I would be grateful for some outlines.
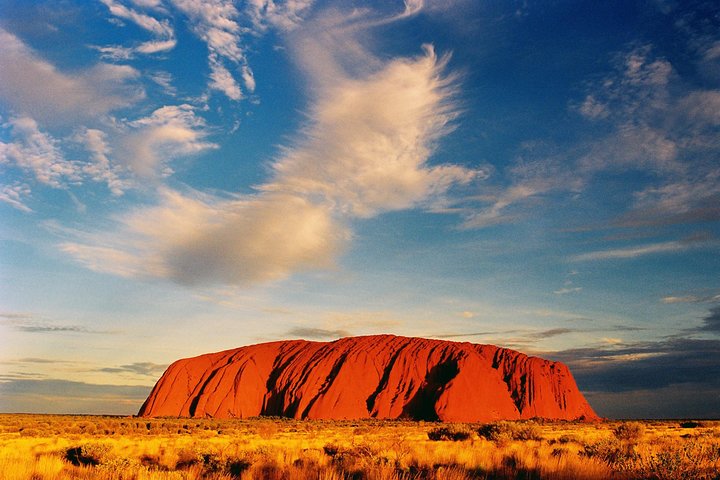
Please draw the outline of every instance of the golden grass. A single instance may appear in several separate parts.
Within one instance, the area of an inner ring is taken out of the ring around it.
[[[487,479],[672,479],[691,478],[720,479],[720,422],[685,423],[679,422],[604,422],[587,424],[568,422],[506,422],[490,427],[474,424],[445,425],[421,422],[341,421],[298,421],[282,419],[221,420],[203,419],[144,419],[127,417],[50,416],[39,415],[0,415],[0,477],[4,480],[63,480],[67,479],[132,480],[320,479],[333,480],[356,479],[382,480],[419,479],[459,480],[472,478]]]

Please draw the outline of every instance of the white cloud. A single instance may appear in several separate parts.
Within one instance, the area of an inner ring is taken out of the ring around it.
[[[702,203],[720,195],[720,168],[705,173],[701,178],[694,178],[678,179],[660,186],[652,186],[635,193],[635,208],[639,210],[655,209],[666,215],[678,215],[685,214],[694,209],[701,207]]]
[[[231,0],[206,0],[202,2],[191,0],[171,0],[173,4],[189,18],[194,32],[207,44],[209,55],[209,64],[211,71],[211,77],[210,88],[221,91],[232,100],[239,100],[243,96],[238,83],[235,78],[224,64],[225,61],[241,69],[246,82],[245,87],[252,91],[255,86],[254,81],[247,83],[252,76],[243,50],[240,45],[241,35],[246,32],[241,28],[237,21],[240,14]]]
[[[543,186],[520,183],[509,187],[498,195],[490,206],[468,214],[463,224],[463,228],[481,228],[502,223],[510,222],[516,219],[517,215],[507,213],[507,209],[512,206],[523,203],[525,200],[544,193],[553,188],[549,185]]]
[[[66,140],[82,145],[88,154],[87,160],[69,160],[65,158],[60,141],[41,129],[35,120],[26,116],[14,117],[2,126],[10,138],[7,142],[0,141],[0,167],[15,168],[32,175],[38,183],[54,188],[67,189],[71,186],[83,184],[87,180],[105,183],[113,196],[119,196],[129,189],[138,186],[132,175],[149,178],[170,172],[170,162],[179,157],[197,154],[209,149],[217,148],[216,144],[206,141],[208,133],[204,120],[196,115],[193,107],[184,104],[177,106],[166,106],[158,109],[149,116],[125,123],[118,123],[107,132],[99,129],[82,127]],[[16,194],[22,193],[24,189],[15,188],[4,192],[2,200],[9,204],[20,199]],[[17,208],[21,208],[18,203],[13,203]],[[71,199],[78,200],[71,195]]]
[[[627,55],[624,59],[624,63],[625,69],[624,74],[623,83],[634,86],[645,87],[664,86],[668,84],[670,76],[673,71],[671,64],[667,61],[663,59],[650,59],[649,54],[651,49],[648,45],[634,50]]]
[[[263,32],[269,25],[286,31],[290,31],[297,27],[302,21],[303,16],[309,11],[310,7],[314,4],[314,0],[288,0],[284,1],[264,0],[250,0],[246,8],[246,12],[252,20],[256,29]]]
[[[36,121],[28,117],[18,117],[10,120],[6,126],[11,128],[12,135],[15,141],[8,143],[0,142],[0,165],[14,165],[24,171],[32,173],[38,182],[56,188],[63,188],[70,182],[78,183],[81,179],[81,166],[76,162],[66,161],[58,146],[58,142],[48,134],[41,131]]]
[[[210,54],[210,77],[211,81],[209,85],[211,89],[217,90],[223,92],[226,96],[232,100],[239,100],[243,98],[242,90],[236,80],[225,66],[221,62],[215,54]]]
[[[607,117],[610,114],[606,105],[600,102],[592,95],[588,95],[578,109],[581,114],[586,117],[592,119],[602,119]]]
[[[281,279],[299,271],[330,268],[352,236],[346,224],[354,217],[369,217],[387,211],[427,205],[457,183],[468,183],[476,172],[454,165],[427,166],[438,140],[449,131],[456,113],[452,98],[456,86],[452,77],[444,76],[445,61],[437,58],[431,47],[426,47],[423,56],[371,62],[378,67],[367,73],[367,65],[362,65],[362,74],[345,73],[330,79],[321,77],[324,72],[344,70],[335,64],[309,72],[316,101],[308,115],[308,125],[274,162],[270,181],[257,187],[258,194],[226,200],[196,194],[192,197],[164,188],[158,206],[142,208],[122,217],[118,231],[93,235],[64,243],[61,249],[94,270],[124,275],[168,278],[183,284],[218,283],[245,285]],[[183,153],[213,147],[204,141],[204,125],[189,106],[161,108],[150,117],[131,123],[138,133],[128,136],[127,148],[133,148],[133,169],[141,173],[156,171],[159,163],[158,146]],[[322,44],[317,48],[352,49],[370,59],[352,32],[334,31],[332,38],[345,38],[340,44]],[[310,29],[306,42],[327,40]],[[342,51],[333,51],[324,61],[342,57]]]
[[[170,96],[174,96],[177,94],[177,90],[173,84],[173,78],[171,74],[167,72],[161,71],[157,71],[149,74],[149,78],[158,85],[163,88],[164,92]]]
[[[426,163],[440,137],[448,131],[455,114],[451,99],[454,83],[441,75],[444,64],[429,47],[424,55],[418,58],[391,61],[382,70],[363,79],[338,79],[334,87],[325,92],[311,112],[312,124],[294,148],[290,148],[273,166],[275,174],[273,181],[261,187],[265,191],[291,192],[297,195],[321,198],[346,215],[368,217],[384,211],[410,208],[444,193],[455,183],[468,183],[474,176],[474,172],[457,166],[447,165],[428,167]]]
[[[702,295],[694,295],[672,296],[666,296],[661,299],[662,303],[670,304],[681,303],[697,303],[716,302],[720,301],[720,294],[706,294]]]
[[[162,6],[162,0],[131,0],[134,4],[140,7],[147,8],[158,8]]]
[[[239,45],[239,36],[242,31],[236,20],[239,14],[233,2],[228,0],[206,0],[201,2],[193,0],[172,0],[173,4],[190,18],[199,37],[207,43],[210,51],[234,61],[240,61],[243,57],[243,53]]]
[[[176,44],[176,39],[170,39],[168,40],[160,40],[144,42],[144,43],[135,48],[136,51],[142,53],[146,54],[150,54],[157,53],[173,49]]]
[[[484,194],[479,200],[490,205],[465,214],[464,228],[481,228],[493,225],[512,222],[527,215],[526,207],[528,203],[539,200],[544,195],[559,191],[579,191],[583,185],[583,178],[568,170],[564,165],[551,155],[538,160],[520,157],[516,166],[509,171],[514,183],[496,193]],[[530,143],[524,147],[526,153],[539,149],[537,145]]]
[[[129,47],[113,46],[96,46],[95,49],[101,53],[101,58],[106,60],[117,61],[124,61],[132,59],[134,55],[134,49]]]
[[[70,255],[78,262],[90,270],[107,273],[123,277],[135,277],[150,276],[156,272],[152,267],[156,267],[147,263],[147,259],[138,253],[105,246],[83,244],[70,242],[66,242],[59,245],[60,250]]]
[[[0,166],[14,166],[25,172],[30,173],[40,183],[53,188],[66,189],[72,185],[79,185],[88,179],[98,182],[106,183],[113,195],[120,195],[132,185],[125,177],[123,169],[111,163],[108,157],[111,151],[104,132],[94,129],[84,129],[75,135],[73,140],[84,145],[90,156],[90,162],[83,162],[75,160],[67,160],[61,150],[59,141],[40,129],[36,121],[28,117],[14,117],[5,126],[11,134],[12,141],[7,143],[0,142]],[[13,190],[17,195],[29,192],[27,185],[21,188],[16,186]],[[20,198],[9,191],[5,191],[6,201]],[[77,198],[71,195],[72,200],[77,201]]]
[[[212,198],[192,198],[170,190],[163,190],[160,205],[135,211],[122,219],[123,229],[111,238],[101,235],[90,239],[93,243],[67,242],[61,245],[61,249],[94,270],[126,276],[151,276],[169,278],[182,284],[212,283],[249,284],[265,281],[281,279],[296,271],[329,268],[349,238],[349,233],[343,226],[335,221],[329,209],[298,197],[270,194],[244,200],[220,200]]]
[[[131,49],[125,49],[121,47],[101,47],[108,48],[107,53],[111,54],[115,53],[125,55],[131,57],[133,52],[137,52],[145,54],[152,54],[167,51],[173,49],[176,45],[176,41],[173,29],[167,20],[159,20],[152,16],[129,8],[121,3],[114,0],[99,0],[107,6],[111,14],[117,17],[131,21],[141,28],[155,35],[155,39],[145,42]],[[156,7],[160,5],[146,2],[133,2],[140,7]]]
[[[129,20],[144,29],[158,36],[173,36],[173,30],[167,22],[160,21],[153,17],[136,11],[127,7],[121,3],[111,0],[99,0],[106,5],[112,14],[118,17]]]
[[[381,19],[371,23],[373,25],[380,25],[394,22],[408,18],[416,15],[423,11],[426,7],[425,0],[404,0],[404,10],[398,14],[385,19]]]
[[[131,130],[121,139],[119,148],[121,152],[119,158],[127,162],[129,167],[139,176],[149,177],[154,176],[161,172],[168,166],[168,162],[176,157],[196,154],[205,150],[217,148],[216,144],[204,140],[208,134],[204,120],[196,115],[193,107],[186,104],[176,106],[164,106],[154,111],[150,116],[139,119],[129,123]]]
[[[554,291],[553,293],[557,295],[565,295],[575,293],[582,291],[582,287],[565,287]]]
[[[405,10],[404,15],[408,16],[416,14],[420,12],[424,7],[424,0],[404,0],[405,6]]]
[[[107,142],[107,135],[102,131],[95,129],[86,129],[78,135],[77,140],[83,143],[91,156],[92,162],[83,166],[83,171],[95,181],[101,182],[105,182],[113,195],[118,196],[122,195],[131,185],[129,181],[122,178],[123,171],[116,165],[111,165],[109,157],[111,150]]]
[[[689,295],[685,296],[666,296],[661,299],[662,303],[670,304],[681,303],[695,303],[700,301],[700,297],[693,295]]]
[[[580,157],[579,166],[585,175],[592,175],[598,172],[612,170],[643,170],[665,175],[680,172],[685,168],[679,158],[681,147],[672,130],[668,131],[667,126],[656,119],[666,117],[673,105],[670,84],[674,71],[668,60],[653,57],[651,46],[642,46],[618,56],[616,71],[604,79],[588,94],[578,110],[583,116],[594,121],[609,121],[614,128],[612,133],[588,145],[588,153]]]
[[[251,69],[247,65],[243,65],[241,70],[243,81],[246,86],[250,92],[254,92],[256,85],[254,75]]]
[[[646,125],[639,125],[631,123],[620,124],[613,135],[592,145],[590,153],[582,157],[579,162],[579,167],[588,174],[602,171],[623,170],[643,170],[662,174],[682,172],[686,166],[678,159],[679,145],[664,130]]]
[[[720,40],[715,41],[706,47],[703,53],[703,59],[707,62],[709,62],[720,58]]]
[[[691,93],[679,101],[679,108],[686,118],[686,120],[714,126],[720,125],[720,90],[698,90]]]
[[[599,260],[622,259],[632,259],[642,256],[660,253],[676,252],[688,249],[692,244],[675,241],[659,243],[626,248],[596,251],[577,255],[570,259],[577,262]]]
[[[708,221],[720,219],[720,209],[717,205],[720,198],[720,169],[710,160],[718,154],[717,127],[720,123],[720,90],[700,89],[685,82],[669,61],[654,54],[652,46],[642,46],[618,55],[615,60],[615,71],[588,89],[581,102],[570,104],[574,110],[609,133],[571,145],[561,154],[554,153],[535,163],[545,165],[547,170],[529,178],[516,168],[508,170],[508,185],[494,195],[486,194],[479,199],[492,204],[467,215],[466,228],[479,228],[500,223],[515,221],[527,215],[526,204],[543,194],[553,192],[579,192],[599,179],[604,173],[643,172],[645,178],[634,183],[633,201],[627,205],[628,211],[614,221],[613,225],[627,227]],[[520,155],[518,162],[522,166],[526,160]]]
[[[131,67],[122,65],[100,64],[72,75],[58,71],[53,65],[40,58],[16,36],[0,28],[0,97],[18,114],[23,114],[40,120],[56,122],[67,122],[75,118],[97,117],[113,110],[131,105],[144,97],[144,91],[135,81],[140,73]]]
[[[24,203],[24,198],[32,194],[30,189],[26,184],[16,183],[12,185],[0,185],[0,202],[6,203],[19,210],[28,213],[33,210]]]

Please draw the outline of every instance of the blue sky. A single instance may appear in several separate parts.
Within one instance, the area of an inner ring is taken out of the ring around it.
[[[612,417],[719,417],[720,405],[720,9],[714,2],[644,1],[534,1],[408,0],[404,2],[171,0],[0,1],[0,411],[134,413],[167,364],[178,358],[286,337],[326,340],[348,335],[387,333],[496,344],[566,362],[598,414]]]

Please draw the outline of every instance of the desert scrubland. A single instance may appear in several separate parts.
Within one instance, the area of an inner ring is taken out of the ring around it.
[[[304,421],[270,418],[242,420],[30,415],[0,415],[0,471],[4,480],[116,479],[120,480],[171,479],[468,479],[639,479],[720,479],[720,421],[549,422],[535,421],[480,424],[450,424],[396,421]]]

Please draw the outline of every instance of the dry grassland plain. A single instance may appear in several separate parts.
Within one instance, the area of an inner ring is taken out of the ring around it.
[[[720,421],[667,421],[582,423],[564,422],[501,422],[490,424],[443,424],[424,422],[386,421],[301,421],[267,418],[243,420],[188,419],[82,416],[0,415],[0,477],[4,480],[116,479],[121,480],[174,479],[470,479],[720,479]]]

